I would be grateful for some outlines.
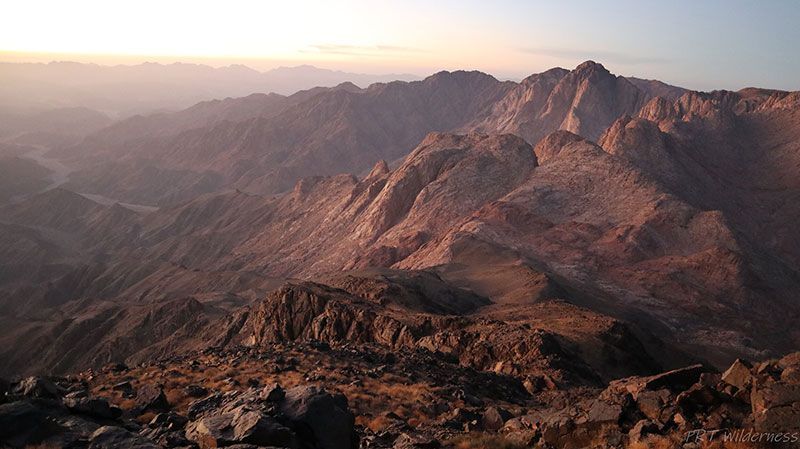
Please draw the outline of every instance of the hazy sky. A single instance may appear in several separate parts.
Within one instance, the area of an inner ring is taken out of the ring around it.
[[[0,21],[0,60],[38,60],[65,59],[106,63],[134,63],[148,60],[202,62],[214,65],[240,62],[259,69],[308,63],[327,68],[374,73],[405,72],[423,75],[442,69],[480,69],[502,78],[517,78],[555,66],[570,68],[587,59],[599,60],[614,73],[654,78],[697,89],[755,86],[800,90],[800,0],[724,1],[547,1],[498,0],[423,1],[419,0],[385,1],[149,0],[3,0]]]

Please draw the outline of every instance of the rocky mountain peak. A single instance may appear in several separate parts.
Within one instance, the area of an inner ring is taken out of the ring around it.
[[[368,174],[365,176],[364,181],[366,181],[380,178],[391,173],[387,162],[383,159],[378,161]]]
[[[498,191],[506,191],[512,185],[525,177],[536,164],[536,158],[531,147],[522,139],[513,135],[487,135],[476,133],[461,135],[446,133],[430,133],[396,170],[391,173],[384,187],[367,212],[367,220],[359,226],[358,234],[378,236],[406,219],[409,226],[399,226],[406,232],[427,227],[438,228],[480,204],[483,199],[496,196]]]
[[[558,67],[539,73],[533,74],[523,79],[520,83],[524,85],[533,83],[543,79],[555,79],[557,80],[562,78],[570,72],[569,70]]]
[[[476,70],[466,71],[468,70],[457,70],[455,71],[440,71],[426,78],[423,82],[428,84],[445,83],[468,82],[472,83],[479,82],[497,82],[496,78],[486,73]]]
[[[336,90],[342,90],[354,93],[357,93],[362,91],[362,89],[353,83],[348,81],[339,84],[331,89]]]
[[[571,132],[563,130],[559,130],[550,134],[541,140],[534,148],[534,152],[540,165],[544,164],[550,159],[558,155],[559,152],[565,147],[574,143],[585,142],[585,139]]]
[[[596,74],[607,76],[612,74],[600,63],[590,60],[588,60],[576,66],[577,67],[571,72],[582,77],[587,77]]]

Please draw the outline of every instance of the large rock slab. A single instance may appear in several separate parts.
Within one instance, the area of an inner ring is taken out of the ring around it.
[[[121,414],[121,410],[110,405],[106,399],[102,398],[94,398],[69,396],[64,398],[63,403],[71,412],[82,414],[95,418],[102,419],[113,419],[118,418]]]
[[[349,411],[346,398],[341,395],[333,395],[323,390],[313,386],[298,386],[286,391],[286,396],[281,405],[281,411],[290,421],[295,431],[302,440],[312,441],[315,447],[322,449],[354,449],[358,447],[358,437],[354,430],[355,420],[353,414]]]
[[[145,385],[138,389],[136,399],[136,406],[141,411],[167,411],[170,409],[170,405],[161,387],[152,385]]]
[[[733,386],[740,390],[746,390],[752,385],[752,365],[744,360],[738,359],[722,374],[722,380],[728,384]]]
[[[222,410],[218,412],[205,415],[199,419],[188,424],[186,428],[186,438],[196,443],[202,447],[212,447],[227,446],[235,444],[253,444],[259,446],[272,446],[292,448],[298,447],[294,433],[274,418],[266,415],[260,411],[251,409],[245,406],[241,406],[230,411]]]
[[[121,427],[113,426],[103,426],[95,431],[91,436],[88,448],[91,449],[160,449],[159,447],[148,440]]]
[[[756,430],[766,432],[779,432],[800,431],[800,384],[792,384],[770,378],[763,380],[758,380],[754,383],[750,397],[752,409],[752,414]]]

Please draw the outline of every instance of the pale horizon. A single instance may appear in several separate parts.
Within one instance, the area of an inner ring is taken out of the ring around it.
[[[800,82],[795,75],[800,69],[800,58],[794,56],[792,43],[800,40],[800,4],[781,0],[764,4],[743,1],[694,3],[680,2],[667,5],[625,1],[603,5],[592,2],[576,2],[569,5],[537,4],[507,0],[488,6],[475,2],[427,4],[420,2],[390,2],[377,5],[358,0],[335,4],[313,1],[291,3],[238,0],[222,6],[209,2],[171,2],[163,5],[152,1],[110,5],[100,1],[59,2],[43,0],[8,4],[0,35],[0,60],[8,62],[45,62],[63,60],[104,65],[183,62],[219,67],[238,63],[262,71],[281,66],[311,65],[322,68],[356,73],[428,75],[441,70],[479,70],[503,79],[517,79],[555,67],[570,68],[588,59],[600,62],[615,74],[653,79],[697,90],[756,88],[800,90]]]

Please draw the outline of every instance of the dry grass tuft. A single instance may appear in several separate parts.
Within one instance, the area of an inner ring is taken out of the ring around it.
[[[390,425],[395,421],[383,415],[370,419],[366,417],[360,417],[363,425],[364,425],[373,431],[377,433],[388,429]]]
[[[141,424],[146,424],[150,422],[156,416],[156,412],[145,412],[136,418],[137,421]]]
[[[468,434],[468,435],[457,437],[450,441],[455,449],[522,449],[527,446],[518,442],[510,441],[504,435],[481,434]]]

